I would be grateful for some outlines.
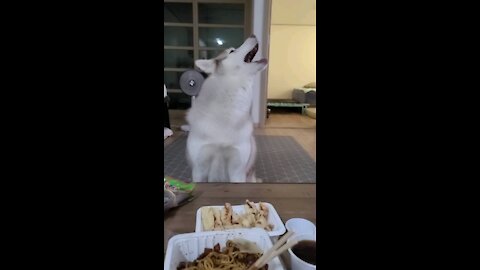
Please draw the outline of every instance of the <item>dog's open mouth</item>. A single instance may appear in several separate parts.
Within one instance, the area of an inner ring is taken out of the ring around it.
[[[258,42],[253,49],[248,53],[247,54],[244,59],[244,62],[248,63],[252,62],[253,58],[254,58],[258,50]]]

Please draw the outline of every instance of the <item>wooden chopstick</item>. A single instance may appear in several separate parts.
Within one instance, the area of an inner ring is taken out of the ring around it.
[[[247,270],[257,270],[264,266],[266,263],[286,250],[297,243],[299,241],[293,241],[288,243],[283,246],[282,245],[293,235],[293,231],[289,231],[284,235],[267,251]]]
[[[257,260],[257,264],[256,267],[260,268],[260,264],[264,262],[267,258],[271,256],[271,254],[283,245],[293,234],[293,232],[291,231],[289,231],[279,239],[268,251],[264,253],[262,257]]]
[[[257,267],[259,266],[262,261],[263,261],[268,257],[270,257],[270,255],[287,241],[293,234],[293,232],[291,231],[289,231],[284,235],[267,251],[257,260]]]
[[[268,257],[262,261],[262,262],[259,266],[259,268],[261,268],[270,261],[274,258],[278,256],[284,252],[288,249],[292,247],[298,243],[298,240],[292,240],[284,245],[280,248],[274,252]]]

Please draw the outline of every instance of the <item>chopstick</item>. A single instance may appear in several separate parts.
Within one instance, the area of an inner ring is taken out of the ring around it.
[[[286,234],[280,238],[276,243],[257,260],[248,270],[257,270],[261,268],[267,263],[271,260],[285,251],[298,243],[298,241],[296,240],[291,241],[283,245],[293,234],[293,232],[289,231]]]

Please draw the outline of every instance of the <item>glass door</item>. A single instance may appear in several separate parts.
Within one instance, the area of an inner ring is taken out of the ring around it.
[[[180,90],[179,79],[183,72],[194,67],[194,60],[199,59],[206,59],[214,57],[223,50],[230,47],[238,47],[251,34],[251,0],[164,0],[164,79],[171,102],[170,109],[186,109],[190,107],[191,99]]]

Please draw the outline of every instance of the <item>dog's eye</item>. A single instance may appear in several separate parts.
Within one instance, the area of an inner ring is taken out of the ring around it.
[[[229,54],[235,51],[235,49],[231,49],[233,50],[230,50]]]

